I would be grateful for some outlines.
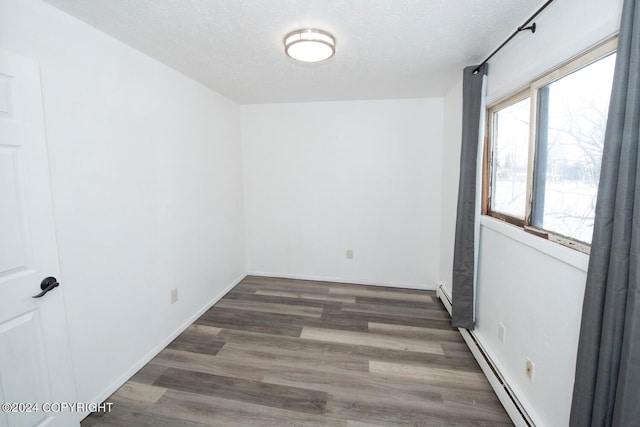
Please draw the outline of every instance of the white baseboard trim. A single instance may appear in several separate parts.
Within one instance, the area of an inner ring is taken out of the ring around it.
[[[452,301],[450,296],[443,282],[439,282],[436,291],[436,295],[441,301],[445,307],[450,316],[452,316]]]
[[[193,315],[184,322],[165,339],[153,348],[137,362],[104,390],[92,399],[91,402],[100,403],[104,401],[126,382],[138,371],[159,353],[169,344],[183,332],[194,322],[247,276],[248,275],[243,273],[218,294],[209,301]],[[81,412],[77,421],[80,421],[89,415],[91,412]]]
[[[437,289],[437,285],[395,282],[383,282],[362,280],[341,278],[342,277],[319,276],[309,275],[289,274],[265,272],[251,271],[247,275],[254,276],[277,278],[292,279],[313,281],[328,282],[352,284],[388,287],[434,291]]]
[[[535,425],[524,409],[511,389],[504,379],[496,365],[488,356],[481,344],[476,338],[472,331],[462,328],[458,328],[466,343],[504,408],[516,427],[535,427]],[[451,316],[452,313],[452,301],[447,289],[443,284],[439,284],[436,294]]]

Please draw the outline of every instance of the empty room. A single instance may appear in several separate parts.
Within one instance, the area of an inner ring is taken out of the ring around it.
[[[637,426],[640,418],[640,216],[640,178],[640,2],[633,0],[89,0],[0,0],[0,426],[508,426]]]

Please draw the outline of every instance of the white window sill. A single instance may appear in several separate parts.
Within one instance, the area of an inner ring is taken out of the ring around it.
[[[521,228],[497,219],[483,215],[480,222],[481,226],[486,227],[509,238],[572,266],[587,273],[588,268],[589,256],[583,253],[534,235],[525,231]]]

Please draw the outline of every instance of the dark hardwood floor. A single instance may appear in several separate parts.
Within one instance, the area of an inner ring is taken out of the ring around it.
[[[315,426],[495,426],[512,424],[457,330],[451,327],[448,315],[433,292],[320,282],[254,277],[248,276],[107,400],[113,404],[111,413],[93,413],[82,422],[82,426]]]

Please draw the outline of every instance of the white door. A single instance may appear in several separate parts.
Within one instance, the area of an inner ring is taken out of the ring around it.
[[[39,68],[36,63],[0,49],[0,405],[0,426],[78,426],[77,415],[66,411],[58,413],[62,402],[75,402],[75,387],[72,370],[63,297],[64,282],[40,298],[31,297],[41,292],[40,285],[45,276],[60,278],[52,206],[40,84]]]

